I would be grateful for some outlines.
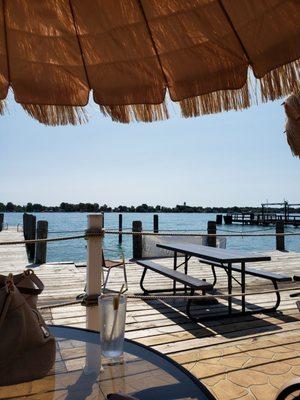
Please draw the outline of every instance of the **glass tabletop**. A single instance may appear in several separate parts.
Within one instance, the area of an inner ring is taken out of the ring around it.
[[[99,333],[83,329],[58,326],[49,326],[56,339],[56,362],[49,374],[41,379],[12,386],[0,387],[0,399],[76,400],[90,399],[88,400],[106,399],[107,394],[121,392],[135,397],[140,400],[151,400],[155,399],[168,400],[200,400],[215,399],[202,384],[187,371],[167,357],[149,348],[129,340],[125,340],[124,349],[124,364],[110,365],[104,361],[100,373],[100,340]]]

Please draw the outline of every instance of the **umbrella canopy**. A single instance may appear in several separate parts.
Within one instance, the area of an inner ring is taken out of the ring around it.
[[[85,118],[84,106],[88,103],[90,91],[103,114],[111,116],[113,120],[122,122],[159,120],[169,117],[165,99],[167,90],[172,101],[178,102],[184,117],[248,107],[255,98],[251,93],[248,75],[249,65],[260,84],[258,95],[263,101],[272,100],[300,90],[299,76],[300,40],[300,0],[83,0],[0,0],[0,98],[1,102],[0,111],[4,111],[4,101],[11,86],[15,99],[33,117],[43,123],[52,125],[83,122]]]

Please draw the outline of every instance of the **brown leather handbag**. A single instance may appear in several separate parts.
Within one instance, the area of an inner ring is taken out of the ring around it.
[[[50,333],[41,315],[36,307],[38,294],[41,293],[44,287],[42,283],[32,270],[26,270],[22,274],[14,275],[10,274],[7,276],[0,275],[0,386],[10,385],[28,381],[43,377],[49,372],[53,365],[55,360],[55,339]]]

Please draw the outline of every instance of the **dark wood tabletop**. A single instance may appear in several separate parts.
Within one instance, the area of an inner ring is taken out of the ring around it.
[[[257,253],[247,252],[236,250],[231,250],[218,248],[187,243],[170,242],[169,243],[161,244],[157,244],[157,248],[158,247],[180,253],[201,258],[205,260],[214,261],[222,263],[236,263],[247,262],[270,261],[271,257],[261,254]]]

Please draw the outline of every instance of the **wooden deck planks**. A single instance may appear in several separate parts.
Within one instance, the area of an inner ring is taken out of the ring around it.
[[[280,384],[292,376],[298,376],[296,366],[300,365],[299,355],[300,347],[299,333],[300,329],[299,312],[295,305],[295,299],[291,299],[288,292],[282,294],[282,303],[277,313],[259,314],[253,316],[235,317],[196,323],[192,322],[186,317],[184,300],[152,300],[147,302],[136,299],[129,299],[127,308],[126,337],[147,345],[169,356],[187,368],[206,384],[219,399],[268,399],[275,391]],[[74,300],[75,296],[83,291],[85,284],[85,268],[76,268],[74,263],[48,263],[40,266],[31,266],[45,284],[45,289],[39,300],[39,305],[51,305],[61,302]],[[78,304],[56,308],[43,309],[44,318],[50,323],[82,327],[86,325],[85,308]],[[272,251],[265,253],[273,257],[271,262],[256,263],[255,268],[291,275],[300,273],[300,253],[283,253]],[[16,246],[0,246],[0,274],[21,272],[28,264],[24,245]],[[127,263],[127,269],[130,292],[140,293],[139,280],[143,269],[134,263]],[[199,278],[212,280],[211,268],[192,258],[188,272]],[[150,288],[170,287],[170,280],[150,272],[146,279]],[[271,289],[271,286],[261,279],[247,277],[247,284],[250,291]],[[251,296],[246,300],[266,306],[274,304],[274,295]],[[0,241],[13,240],[20,240],[23,235],[19,232],[13,230],[0,232]],[[110,284],[111,289],[118,290],[122,279],[122,270],[114,270]],[[222,293],[227,283],[226,271],[218,270],[218,291]],[[165,259],[158,262],[172,268],[172,260]],[[234,283],[234,291],[239,291],[238,285]],[[285,288],[291,283],[279,285]],[[280,376],[275,374],[280,371]],[[276,368],[272,368],[274,362]]]
[[[25,245],[23,244],[20,244],[12,246],[0,246],[0,273],[7,271],[14,272],[18,271],[23,268],[25,268],[28,264],[28,262]],[[0,233],[0,242],[17,241],[24,240],[22,232],[18,231],[17,228],[11,228],[8,230],[2,230]]]

